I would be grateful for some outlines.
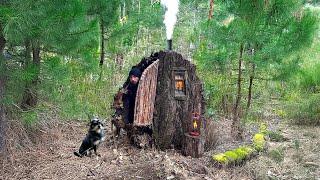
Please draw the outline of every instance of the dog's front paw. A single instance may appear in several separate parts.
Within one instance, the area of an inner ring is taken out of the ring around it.
[[[83,157],[80,153],[75,151],[74,154],[76,156],[82,158]]]

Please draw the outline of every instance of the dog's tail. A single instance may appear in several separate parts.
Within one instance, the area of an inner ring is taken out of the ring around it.
[[[78,152],[77,153],[75,150],[74,155],[79,157],[82,158],[84,156]]]

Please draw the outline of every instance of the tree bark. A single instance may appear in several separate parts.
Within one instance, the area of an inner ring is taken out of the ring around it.
[[[210,21],[212,19],[214,7],[214,0],[210,0],[210,6],[208,18]]]
[[[5,106],[3,102],[4,102],[5,85],[6,79],[6,65],[4,60],[3,51],[5,47],[6,41],[2,30],[3,28],[1,22],[0,23],[0,155],[3,151],[5,146],[5,141],[6,123],[7,123],[6,118]]]
[[[252,63],[252,71],[250,75],[249,84],[248,93],[247,108],[247,113],[251,105],[252,93],[253,82],[254,78],[255,69],[255,65],[256,64]]]
[[[185,145],[183,150],[183,154],[187,156],[190,156],[196,158],[202,157],[202,156],[204,152],[205,139],[200,136],[192,136],[187,133],[185,133]]]
[[[200,80],[196,75],[196,70],[195,65],[191,64],[190,61],[186,60],[179,54],[173,51],[167,52],[160,52],[159,61],[156,98],[155,103],[155,108],[153,117],[153,137],[154,137],[156,146],[161,149],[168,149],[173,147],[176,149],[182,149],[186,146],[185,141],[185,133],[189,133],[193,129],[192,118],[192,113],[199,113],[201,122],[204,126],[205,118],[204,120],[205,107],[202,84]],[[182,73],[178,76],[184,77],[183,93],[177,92],[175,81],[177,74]],[[202,130],[200,138],[204,138],[205,135]],[[201,125],[201,129],[203,130],[203,126]]]
[[[241,44],[240,47],[238,65],[238,72],[237,89],[237,94],[236,101],[234,106],[233,115],[232,132],[233,137],[236,139],[242,138],[241,137],[241,130],[240,123],[239,110],[239,106],[241,99],[241,85],[242,67],[243,49],[243,44]]]
[[[101,36],[100,49],[101,53],[100,51],[100,62],[99,64],[101,68],[104,63],[105,54],[104,49],[105,51],[104,37],[105,31],[103,18],[101,16],[100,19],[100,28]]]
[[[32,68],[34,68],[35,73],[32,78],[31,82],[27,82],[26,85],[23,98],[21,105],[21,106],[23,109],[27,109],[35,107],[37,104],[38,99],[37,94],[36,87],[38,83],[40,70],[40,59],[41,61],[40,54],[40,47],[38,43],[37,42],[33,42],[32,45]],[[26,51],[26,55],[28,54]]]

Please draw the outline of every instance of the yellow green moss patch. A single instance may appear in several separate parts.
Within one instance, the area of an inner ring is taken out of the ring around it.
[[[237,154],[233,151],[227,151],[223,154],[225,154],[229,161],[230,162],[236,162],[239,158]]]
[[[255,134],[253,138],[253,142],[254,148],[258,151],[260,151],[264,149],[266,143],[264,135],[261,133],[257,133],[259,134]]]
[[[250,159],[248,158],[253,156],[252,155],[256,154],[256,152],[262,151],[265,147],[266,143],[265,136],[266,131],[267,133],[267,128],[266,124],[262,124],[260,127],[261,132],[254,135],[252,140],[253,144],[252,145],[244,146],[231,150],[215,155],[212,156],[214,162],[216,162],[221,165],[225,165],[236,164],[243,162],[246,159]]]
[[[223,153],[221,153],[213,156],[213,160],[221,164],[228,164],[228,160],[227,156]]]

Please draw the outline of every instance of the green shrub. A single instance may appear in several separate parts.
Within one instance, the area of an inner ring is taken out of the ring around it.
[[[301,125],[320,125],[320,108],[319,104],[320,100],[320,94],[311,94],[313,95],[309,95],[304,98],[300,99],[297,103],[288,105],[288,112],[288,117],[291,119],[293,123]]]
[[[281,132],[269,131],[268,130],[267,134],[269,137],[271,141],[280,142],[284,141],[284,136],[281,134],[279,133]]]

